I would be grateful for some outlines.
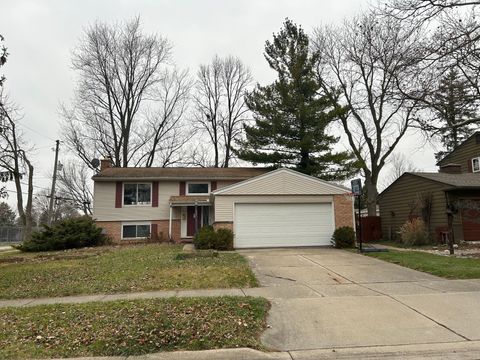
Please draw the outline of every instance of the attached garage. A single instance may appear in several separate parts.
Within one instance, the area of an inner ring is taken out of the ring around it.
[[[276,203],[254,204],[236,203],[235,208],[235,247],[240,248],[270,247],[307,246],[321,246],[330,245],[331,234],[333,233],[333,211],[331,203],[312,203],[308,204],[288,203]]]
[[[232,229],[234,233],[234,247],[241,248],[289,247],[312,246],[328,246],[335,228],[341,226],[353,226],[353,202],[348,189],[328,182],[287,169],[280,169],[213,192],[214,200],[214,227],[226,227]]]

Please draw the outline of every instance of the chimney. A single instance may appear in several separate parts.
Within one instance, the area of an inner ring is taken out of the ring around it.
[[[439,170],[440,173],[456,174],[460,174],[461,172],[461,165],[459,164],[446,164],[448,165],[441,166]]]
[[[111,168],[112,166],[112,160],[110,158],[100,159],[100,171],[105,170],[103,169]]]

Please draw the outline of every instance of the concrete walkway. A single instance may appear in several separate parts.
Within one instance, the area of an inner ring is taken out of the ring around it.
[[[343,347],[366,347],[445,343],[464,343],[480,340],[480,280],[446,280],[427,274],[369,257],[335,249],[280,249],[272,250],[241,251],[250,262],[263,287],[245,290],[245,294],[263,296],[270,299],[272,304],[268,320],[269,327],[262,337],[262,342],[271,348],[284,351],[310,351],[314,349],[329,349]]]

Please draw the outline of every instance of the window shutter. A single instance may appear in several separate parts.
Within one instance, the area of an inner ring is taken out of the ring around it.
[[[473,172],[472,165],[472,159],[468,159],[467,162],[467,164],[468,172],[471,173]]]
[[[158,224],[151,224],[151,231],[150,238],[153,240],[158,240]]]
[[[123,196],[122,192],[123,186],[122,187],[122,182],[116,182],[116,187],[115,204],[115,208],[121,208],[122,206],[122,196]]]
[[[152,207],[158,207],[159,193],[159,183],[160,182],[156,181],[152,183]],[[152,231],[153,233],[153,230]]]
[[[211,191],[215,191],[217,188],[217,183],[216,181],[212,181],[211,184]]]
[[[183,181],[179,183],[179,195],[181,196],[185,195],[185,186],[186,186],[184,181]]]

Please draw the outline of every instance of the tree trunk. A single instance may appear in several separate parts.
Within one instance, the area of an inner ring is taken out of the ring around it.
[[[368,213],[368,216],[376,216],[377,214],[377,206],[378,196],[377,183],[376,179],[375,179],[370,176],[366,176],[365,182],[365,186],[367,194],[366,199],[366,205]]]

